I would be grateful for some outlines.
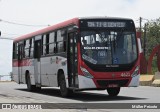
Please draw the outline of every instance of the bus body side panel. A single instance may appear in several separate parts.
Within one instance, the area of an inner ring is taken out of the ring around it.
[[[17,60],[13,60],[13,66],[12,70],[13,80],[17,83],[19,83],[19,79],[18,68],[18,61]]]
[[[26,59],[24,60],[23,61],[22,74],[22,81],[25,85],[26,83],[26,76],[25,78],[26,74],[27,70],[28,71],[30,76],[31,84],[34,85],[35,85],[35,81],[34,72],[34,67],[35,63],[34,65],[34,59]]]
[[[57,56],[50,56],[46,57],[41,57],[41,85],[45,86],[49,86],[56,87],[58,85],[57,82],[56,74],[57,72],[56,57]]]
[[[34,77],[34,65],[32,65],[32,61],[35,61],[32,59],[33,60],[29,59],[26,59],[22,60],[22,61],[20,66],[19,66],[15,64],[19,62],[17,61],[13,62],[14,66],[13,64],[13,80],[17,82],[18,84],[20,80],[20,83],[24,83],[25,84],[26,83],[26,79],[25,75],[27,70],[29,71],[31,79],[31,84],[35,85],[33,84],[35,84]],[[18,69],[21,68],[22,71],[21,72],[20,74]]]
[[[68,81],[68,77],[67,66],[67,59],[65,57],[57,56],[56,59],[57,57],[56,62],[57,66],[57,70],[62,70],[63,70],[66,81],[66,87],[69,87]],[[57,72],[57,80],[58,78],[58,71]]]
[[[33,66],[29,66],[28,69],[29,71],[30,69],[29,73],[30,71],[30,77],[32,86],[33,85],[35,85],[35,78],[34,65]],[[33,60],[33,65],[34,63],[34,58]]]
[[[128,87],[135,87],[139,86],[139,82],[140,74],[132,78],[130,83],[129,83]]]
[[[97,88],[96,85],[92,79],[85,77],[81,75],[78,75],[79,87],[79,89],[83,89],[92,88]]]
[[[31,84],[34,85],[35,85],[34,72],[34,59],[24,59],[21,61],[21,65],[20,63],[18,67],[18,60],[13,61],[13,80],[18,83],[22,83],[25,84],[26,82],[26,77],[25,77],[27,69],[29,72],[30,77],[31,81]],[[19,70],[20,69],[23,71],[19,72]]]
[[[47,76],[52,75],[50,74],[52,69],[50,69],[51,64],[50,63],[50,57],[41,57],[41,85],[44,86],[49,86],[49,77]]]

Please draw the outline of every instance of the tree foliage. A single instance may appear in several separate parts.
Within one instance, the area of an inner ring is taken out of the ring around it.
[[[148,60],[148,59],[152,52],[155,46],[160,45],[160,18],[157,19],[148,21],[145,25],[142,36],[142,44],[144,51],[145,56],[147,60]],[[154,57],[152,61],[152,71],[153,73],[157,71],[158,71],[157,64],[157,57]]]
[[[146,47],[145,48],[147,58],[151,53],[154,47],[160,44],[160,18],[157,19],[148,21],[146,24],[146,40],[145,43]],[[143,37],[142,40],[144,44],[144,37],[145,35],[144,34],[145,32],[143,32]]]

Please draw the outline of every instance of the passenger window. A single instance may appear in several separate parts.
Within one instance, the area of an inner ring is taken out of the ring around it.
[[[59,53],[67,51],[66,50],[66,41],[65,37],[66,39],[65,34],[65,30],[58,30],[57,33],[57,52]]]
[[[13,46],[13,59],[17,59],[18,48],[18,44],[16,43],[14,43]]]
[[[27,40],[25,41],[25,45],[24,50],[25,48],[24,58],[28,58],[29,56],[29,47],[30,45],[29,40]]]
[[[42,47],[43,45],[43,49],[42,52],[43,50],[42,55],[46,55],[46,35],[43,35],[43,42]]]
[[[49,34],[47,34],[46,37],[46,54],[49,54]]]
[[[29,53],[29,57],[33,57],[33,54],[34,50],[33,52],[34,48],[34,39],[33,38],[31,39],[30,40]]]
[[[55,53],[55,46],[56,48],[55,43],[55,32],[51,32],[53,33],[50,33],[49,38],[49,54],[51,54]]]

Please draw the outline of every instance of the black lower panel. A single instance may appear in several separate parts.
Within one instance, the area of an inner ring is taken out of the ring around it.
[[[121,87],[121,86],[125,86],[129,81],[128,79],[124,79],[122,80],[97,80],[97,84],[101,87],[108,87],[108,85],[113,84],[115,84]]]

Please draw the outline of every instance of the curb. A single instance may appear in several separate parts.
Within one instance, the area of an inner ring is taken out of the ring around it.
[[[156,87],[160,87],[160,79],[157,79],[153,81],[152,86]]]
[[[152,86],[156,87],[160,87],[160,72],[155,72],[155,79],[152,84]]]
[[[153,81],[154,81],[154,75],[140,75],[140,85],[143,86],[151,86]]]

